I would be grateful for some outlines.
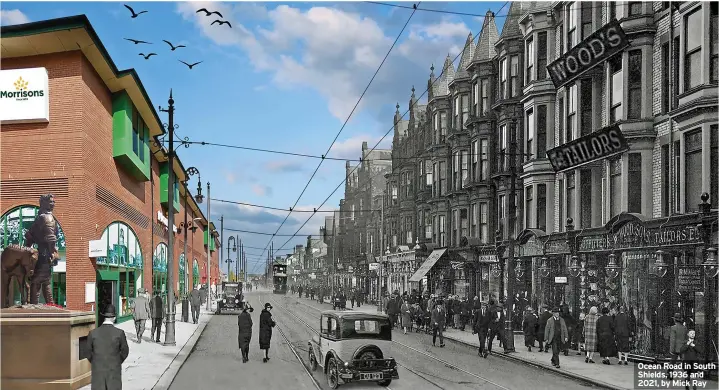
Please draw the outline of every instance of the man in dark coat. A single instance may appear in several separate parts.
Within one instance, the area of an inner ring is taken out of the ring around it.
[[[265,356],[262,363],[267,363],[270,359],[269,356],[269,352],[271,341],[272,333],[272,329],[275,325],[275,322],[272,318],[270,311],[272,309],[272,305],[270,303],[266,303],[260,315],[260,320],[259,339],[260,349],[265,351]]]
[[[479,343],[480,344],[478,354],[486,358],[488,354],[485,346],[487,339],[490,324],[491,320],[491,315],[485,303],[482,303],[479,308],[475,310],[474,315],[474,320],[473,333],[476,333],[478,335]]]
[[[150,303],[150,314],[152,319],[150,340],[155,339],[156,342],[160,342],[160,338],[162,322],[164,313],[164,303],[159,291],[155,291],[155,294]]]
[[[488,352],[491,353],[494,339],[496,336],[501,344],[503,341],[504,328],[503,317],[503,310],[496,303],[494,299],[490,299],[489,306],[489,311],[491,318],[489,325],[489,331]]]
[[[246,363],[249,359],[249,347],[252,334],[252,329],[253,323],[250,314],[253,310],[246,301],[243,301],[243,309],[238,318],[238,344],[242,354],[243,363]]]
[[[522,327],[525,339],[525,345],[531,353],[531,349],[534,344],[537,334],[538,328],[539,330],[538,318],[531,307],[532,306],[528,306],[523,321]]]
[[[681,350],[682,346],[686,344],[687,340],[687,329],[683,323],[684,321],[682,315],[679,313],[675,313],[673,318],[674,324],[670,329],[670,337],[669,350],[671,357],[672,364],[681,358]]]
[[[549,311],[549,307],[544,306],[544,311],[539,317],[539,328],[537,334],[538,339],[539,343],[539,352],[549,352],[549,347],[544,345],[544,342],[550,343],[552,340],[544,340],[545,329],[547,322],[552,316],[551,312]]]
[[[633,331],[634,327],[629,316],[626,314],[626,310],[624,306],[619,306],[619,313],[614,316],[615,336],[619,353],[619,360],[618,364],[622,365],[622,361],[626,365],[628,364],[627,359],[628,354],[630,351],[630,337],[632,337],[634,333]]]
[[[568,356],[568,352],[571,345],[571,340],[573,339],[573,335],[574,329],[576,325],[576,322],[569,310],[569,305],[562,305],[560,308],[560,317],[564,320],[567,327],[568,333],[568,339],[570,340],[563,345],[563,351],[565,356]]]
[[[439,333],[440,343],[441,348],[445,347],[443,333],[446,322],[446,311],[444,308],[441,300],[438,300],[435,308],[431,312],[431,325],[433,329],[433,347],[436,343],[437,334]]]
[[[105,319],[102,325],[92,330],[88,336],[88,345],[89,349],[87,358],[91,365],[91,388],[94,390],[122,390],[122,364],[129,355],[129,348],[124,331],[115,327],[113,323],[116,310],[113,304],[108,304],[105,308],[103,315]]]
[[[598,348],[604,364],[609,365],[610,363],[610,357],[617,356],[617,350],[615,342],[614,321],[612,315],[611,317],[609,308],[605,307],[602,310],[602,316],[597,321],[597,325],[596,329],[598,342]]]
[[[197,325],[199,318],[200,307],[202,302],[201,294],[196,285],[190,293],[190,303],[192,315],[193,323]]]

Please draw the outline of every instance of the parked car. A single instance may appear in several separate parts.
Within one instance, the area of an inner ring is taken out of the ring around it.
[[[217,307],[217,314],[221,314],[223,310],[242,310],[244,307],[242,289],[242,283],[238,282],[223,282],[222,287],[221,298],[218,302]]]
[[[343,297],[341,294],[337,294],[334,296],[333,303],[333,310],[342,309],[346,309],[346,299],[343,299]]]
[[[310,367],[314,372],[320,366],[326,375],[329,387],[335,389],[341,385],[352,382],[367,381],[377,382],[380,386],[388,386],[393,379],[399,379],[395,358],[388,357],[392,340],[391,324],[388,315],[357,312],[353,311],[323,311],[320,317],[321,325],[319,334],[312,337],[308,344]]]

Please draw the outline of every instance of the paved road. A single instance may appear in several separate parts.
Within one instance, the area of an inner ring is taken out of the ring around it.
[[[329,305],[322,305],[304,298],[299,299],[295,296],[282,296],[259,292],[247,295],[254,308],[260,308],[267,300],[274,305],[273,315],[278,325],[273,334],[271,350],[271,361],[263,365],[257,339],[259,310],[252,314],[255,324],[249,363],[243,365],[237,345],[236,315],[215,316],[205,330],[195,349],[177,376],[171,389],[223,388],[240,385],[250,388],[279,388],[317,389],[278,331],[282,329],[303,361],[307,366],[307,340],[318,330],[320,310],[328,310]],[[413,333],[405,335],[398,331],[393,332],[394,345],[390,354],[398,361],[400,379],[392,382],[388,387],[393,390],[446,389],[491,389],[495,390],[534,389],[580,389],[588,386],[543,370],[491,356],[487,359],[478,358],[476,350],[449,342],[445,348],[432,347],[430,335]],[[375,383],[344,384],[346,389],[379,389]],[[322,390],[328,388],[325,375],[319,370],[312,374]]]

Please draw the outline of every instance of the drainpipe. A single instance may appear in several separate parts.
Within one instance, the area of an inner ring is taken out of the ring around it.
[[[669,104],[669,112],[673,111],[674,105],[674,68],[673,48],[674,34],[673,20],[674,10],[674,5],[671,0],[669,3],[669,50],[668,56],[669,58],[669,85],[667,93],[670,95]],[[671,155],[674,151],[673,142],[673,121],[670,114],[669,116],[669,150],[670,166],[672,166],[672,162],[676,160],[676,156]],[[670,204],[669,215],[672,215],[676,209],[675,205],[676,201],[674,194],[674,190],[675,186],[670,181],[669,195],[668,193]],[[678,185],[679,178],[677,174],[675,180]],[[678,172],[678,169],[674,169],[673,172]],[[673,176],[671,173],[669,177]]]

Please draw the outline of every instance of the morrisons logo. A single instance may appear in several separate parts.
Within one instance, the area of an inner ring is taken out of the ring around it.
[[[29,83],[20,76],[13,84],[15,88],[15,91],[8,91],[4,90],[0,91],[0,98],[10,98],[15,99],[19,101],[27,100],[33,97],[44,97],[44,90],[28,90]]]

